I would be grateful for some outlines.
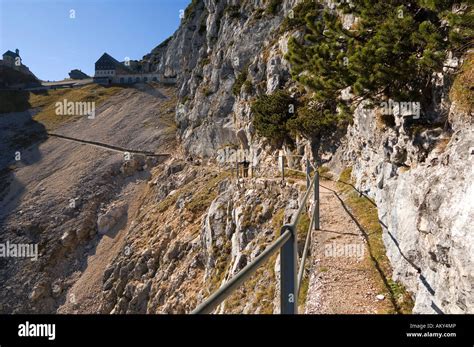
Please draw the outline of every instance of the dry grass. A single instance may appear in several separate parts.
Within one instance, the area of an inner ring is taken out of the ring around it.
[[[272,220],[271,224],[276,236],[279,236],[280,234],[281,227],[283,226],[284,220],[284,214],[285,210],[282,208],[275,212]]]
[[[30,93],[29,102],[31,108],[41,108],[40,112],[34,116],[35,120],[43,124],[48,130],[52,130],[66,123],[74,121],[83,116],[72,116],[56,115],[56,103],[65,100],[75,102],[95,102],[95,106],[96,108],[110,97],[124,89],[124,87],[114,86],[108,87],[92,84],[79,88],[49,90],[39,93]]]
[[[319,166],[318,168],[318,172],[320,176],[321,179],[327,180],[331,180],[333,179],[333,175],[330,171],[330,169],[326,166]]]
[[[306,175],[303,173],[297,170],[292,169],[285,167],[285,178],[287,177],[297,179],[306,179]]]
[[[198,189],[193,195],[191,199],[184,207],[191,212],[196,215],[204,212],[211,205],[212,201],[216,198],[218,194],[217,189],[219,183],[226,178],[231,175],[227,172],[221,172],[220,174],[212,178],[203,186]],[[193,185],[192,189],[197,188]]]
[[[408,166],[401,166],[399,169],[398,173],[401,174],[408,172],[410,169],[410,167]]]
[[[304,312],[305,305],[306,303],[307,295],[309,287],[309,276],[305,275],[302,280],[300,289],[298,295],[299,293],[298,300],[298,311],[300,312]],[[308,259],[306,264],[310,264],[309,263]],[[309,265],[305,267],[309,269]]]
[[[253,303],[250,312],[251,313],[255,312],[260,307],[259,314],[273,314],[273,302],[276,290],[276,278],[274,270],[277,254],[275,254],[262,266],[257,269],[255,273],[236,290],[225,302],[225,312],[240,313],[244,310],[245,306],[250,302]]]
[[[298,243],[300,243],[304,244],[308,233],[308,229],[311,221],[309,216],[308,213],[304,212],[300,216],[297,227],[297,231]]]
[[[273,302],[276,292],[276,278],[274,269],[278,253],[275,254],[262,266],[237,290],[226,300],[225,307],[225,312],[241,313],[248,302],[252,302],[252,308],[249,312],[254,312],[260,307],[260,314],[273,314],[274,307]],[[270,224],[277,238],[280,234],[280,230],[284,220],[284,209],[279,209],[274,213]],[[255,247],[266,248],[266,244],[261,243]]]
[[[434,149],[434,151],[438,153],[444,153],[451,139],[449,138],[444,138],[440,140],[439,140],[436,145]]]
[[[472,113],[474,109],[474,53],[469,53],[466,57],[464,62],[453,84],[450,92],[450,96],[451,100],[455,102],[462,111],[466,112],[469,117],[472,117]]]

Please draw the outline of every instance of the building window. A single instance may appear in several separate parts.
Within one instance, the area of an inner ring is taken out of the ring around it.
[[[122,76],[120,79],[120,83],[124,83],[124,79]]]
[[[132,83],[133,81],[132,82],[132,77],[128,77],[128,83]]]
[[[144,82],[147,82],[148,81],[148,77],[144,77]]]
[[[157,81],[157,77],[153,77],[153,79],[152,80],[156,82]]]
[[[137,76],[135,82],[138,83],[140,82],[140,78],[138,77]]]

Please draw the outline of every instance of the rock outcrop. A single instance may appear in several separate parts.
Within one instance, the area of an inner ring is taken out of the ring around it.
[[[177,77],[180,102],[177,108],[178,135],[186,152],[192,155],[216,158],[218,149],[227,144],[251,143],[255,133],[251,125],[249,98],[257,92],[272,92],[289,80],[288,63],[282,58],[286,51],[287,35],[282,35],[278,30],[282,21],[297,1],[293,0],[281,1],[274,11],[270,11],[268,2],[262,1],[205,0],[192,2],[180,27],[171,38],[160,45],[144,58],[151,62],[153,69],[168,77]],[[246,87],[236,88],[236,79],[246,76]],[[240,136],[235,135],[242,129]]]
[[[353,179],[357,188],[375,199],[384,233],[383,238],[394,272],[394,280],[400,280],[414,296],[415,305],[413,311],[417,313],[474,313],[474,298],[472,285],[474,281],[473,237],[474,213],[473,177],[474,173],[474,126],[469,119],[470,115],[458,109],[454,102],[447,111],[451,129],[440,126],[422,130],[414,134],[410,119],[396,114],[392,123],[382,123],[379,110],[359,107],[354,115],[354,124],[349,127],[346,137],[331,163],[334,171],[340,171],[342,166],[351,166]]]
[[[428,127],[415,127],[411,119],[401,116],[381,117],[379,110],[366,108],[363,102],[356,110],[354,120],[340,144],[336,141],[318,156],[336,172],[341,172],[344,167],[351,167],[356,188],[374,198],[378,204],[380,220],[384,227],[384,240],[394,271],[394,279],[399,280],[413,293],[415,300],[415,312],[425,313],[438,312],[455,313],[473,312],[473,306],[472,178],[473,162],[472,155],[473,127],[470,121],[461,124],[454,104],[448,113],[451,102],[447,94],[450,84],[450,74],[458,65],[458,60],[450,59],[446,64],[445,75],[434,76],[435,84],[440,86]],[[282,30],[281,23],[298,1],[282,0],[272,12],[265,1],[249,2],[205,0],[192,2],[180,27],[171,38],[153,50],[146,58],[156,70],[170,77],[177,77],[180,99],[176,113],[178,136],[187,155],[215,159],[220,148],[231,143],[244,149],[253,148],[259,153],[258,160],[264,161],[273,154],[255,134],[250,107],[252,97],[264,93],[270,93],[279,88],[291,89],[293,85],[289,77],[289,64],[284,58],[289,37],[299,33]],[[230,232],[227,226],[217,230],[213,223],[224,217],[219,201],[214,201],[207,217],[205,239]],[[298,139],[296,152],[310,158],[314,154],[308,141]],[[352,14],[343,15],[343,24],[347,29],[357,20]],[[206,241],[206,260],[210,265],[214,259]],[[286,147],[282,153],[293,154]],[[327,6],[333,6],[332,1],[326,1]]]
[[[417,127],[411,118],[398,115],[383,118],[377,108],[368,108],[363,101],[355,111],[354,121],[345,134],[316,144],[298,136],[294,148],[275,148],[255,134],[251,104],[256,96],[284,89],[291,93],[298,89],[290,77],[290,65],[285,59],[289,37],[301,35],[297,30],[288,30],[282,24],[299,0],[268,1],[192,0],[176,33],[144,57],[149,69],[177,81],[176,130],[183,154],[170,139],[174,131],[162,126],[151,134],[140,128],[155,118],[154,107],[165,111],[176,102],[171,96],[156,106],[147,93],[124,105],[107,104],[99,114],[112,117],[119,107],[136,110],[138,104],[147,103],[146,117],[119,138],[122,142],[162,148],[174,152],[174,159],[159,166],[138,158],[123,163],[122,157],[98,162],[91,150],[95,168],[73,185],[70,194],[57,198],[57,206],[64,206],[53,221],[47,213],[40,217],[36,207],[45,202],[42,211],[54,211],[51,200],[44,197],[40,183],[33,192],[31,202],[5,225],[5,236],[36,241],[48,231],[40,246],[47,250],[38,266],[31,265],[22,273],[12,266],[0,271],[0,277],[8,278],[0,297],[4,312],[52,312],[66,299],[66,294],[82,271],[91,247],[117,227],[127,208],[113,201],[129,183],[136,179],[148,180],[134,213],[122,227],[125,243],[103,274],[99,312],[104,313],[187,313],[263,251],[280,227],[296,210],[303,191],[298,183],[280,184],[279,180],[258,178],[239,180],[229,177],[229,166],[237,160],[223,148],[238,148],[258,168],[268,176],[278,154],[285,155],[288,166],[300,169],[306,158],[317,158],[337,173],[351,166],[356,189],[376,200],[385,245],[395,280],[401,281],[414,296],[416,313],[474,313],[473,291],[474,275],[473,253],[474,198],[474,131],[471,114],[461,111],[448,99],[449,78],[435,76],[441,89],[428,126]],[[278,313],[278,259],[275,255],[258,273],[221,305],[217,312],[236,313]],[[357,19],[349,14],[343,17],[344,27],[350,27]],[[39,267],[47,269],[26,282],[26,277]],[[74,134],[82,125],[78,123],[68,129]],[[456,68],[456,62],[447,62],[448,69]],[[9,303],[12,294],[18,299],[14,305]],[[27,306],[19,303],[29,297]],[[111,132],[100,136],[116,136]]]
[[[281,186],[280,182],[256,179],[237,182],[225,172],[220,174],[191,163],[173,163],[155,168],[155,180],[151,181],[149,189],[143,199],[143,208],[134,218],[134,222],[127,234],[126,245],[104,274],[101,313],[189,313],[205,298],[261,253],[274,238],[276,232],[283,221],[285,213],[294,212],[302,193],[297,184],[288,184]],[[276,283],[275,279],[278,271],[275,267],[277,260],[275,255],[250,283],[246,284],[220,306],[219,312],[234,313],[270,313],[278,311]],[[287,209],[286,201],[292,202]]]

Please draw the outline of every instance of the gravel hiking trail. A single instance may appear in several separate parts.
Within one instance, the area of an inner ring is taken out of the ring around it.
[[[310,314],[372,314],[390,311],[392,306],[385,289],[380,284],[380,280],[368,255],[367,244],[361,230],[343,207],[344,202],[340,201],[336,195],[336,184],[331,181],[323,180],[320,184],[320,230],[312,232],[309,284],[305,309],[305,313]]]

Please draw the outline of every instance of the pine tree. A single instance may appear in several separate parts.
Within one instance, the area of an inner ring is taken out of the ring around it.
[[[287,126],[287,122],[296,115],[292,110],[294,109],[295,101],[289,94],[282,90],[279,90],[270,95],[262,95],[251,105],[251,109],[254,116],[253,124],[258,134],[272,140],[277,144],[290,139],[290,131]]]
[[[304,5],[313,4],[305,16],[304,39],[300,40],[294,38],[290,40],[287,58],[291,62],[292,77],[306,87],[314,91],[314,97],[317,107],[313,107],[312,117],[320,117],[319,122],[312,122],[306,119],[292,121],[293,125],[306,133],[311,132],[308,126],[313,123],[319,125],[329,122],[336,124],[344,119],[341,113],[347,114],[352,101],[341,100],[340,92],[348,86],[358,98],[377,100],[382,97],[388,97],[400,101],[417,101],[428,105],[432,87],[430,83],[433,73],[442,71],[444,61],[449,51],[460,53],[466,50],[472,43],[473,31],[472,6],[451,0],[361,0],[339,1],[337,10],[352,13],[359,19],[349,31],[343,28],[339,15],[310,0],[306,0]],[[308,111],[304,109],[298,117],[308,118]],[[315,126],[315,132],[320,131],[320,126]]]

